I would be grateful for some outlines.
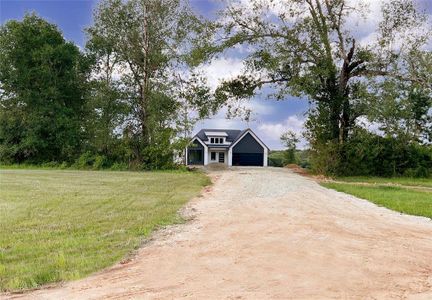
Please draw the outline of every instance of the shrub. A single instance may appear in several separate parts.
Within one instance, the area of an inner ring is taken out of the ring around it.
[[[310,150],[297,150],[295,154],[296,155],[295,158],[297,164],[303,168],[307,168],[308,170],[311,166],[310,161]]]
[[[414,142],[409,142],[401,138],[385,137],[379,136],[362,129],[355,129],[349,140],[342,145],[330,142],[325,145],[316,145],[312,152],[312,157],[311,161],[313,170],[319,173],[328,175],[347,176],[381,176],[390,177],[395,176],[428,177],[432,172],[432,147]]]
[[[122,162],[115,162],[110,168],[110,170],[117,171],[123,171],[128,170],[128,165],[126,163]]]
[[[422,166],[415,168],[409,168],[404,171],[403,176],[408,177],[416,178],[419,177],[428,177],[431,175],[431,171],[426,168]]]
[[[98,170],[105,168],[108,166],[108,161],[106,157],[102,155],[96,155],[94,159],[93,168],[93,169]]]
[[[271,151],[268,157],[268,164],[269,166],[278,167],[283,167],[285,164],[284,152],[282,151]]]
[[[312,166],[311,165],[309,161],[300,161],[299,164],[299,166],[303,168],[308,169]]]
[[[63,169],[67,169],[69,166],[70,165],[66,162],[64,162],[58,166],[60,167],[58,168]]]
[[[75,167],[79,169],[84,169],[92,167],[95,161],[95,158],[93,154],[89,151],[85,152],[75,161],[74,166]]]
[[[275,157],[269,157],[268,160],[268,165],[274,167],[282,167],[284,166],[283,161],[283,159]]]
[[[41,164],[41,167],[44,168],[57,168],[61,165],[57,162],[54,161],[50,162],[46,162]]]

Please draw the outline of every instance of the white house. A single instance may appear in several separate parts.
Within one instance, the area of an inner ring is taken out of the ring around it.
[[[240,130],[222,129],[202,129],[193,137],[186,149],[186,159],[187,165],[207,165],[213,163],[223,163],[229,166],[267,166],[268,156],[269,149],[258,137],[251,129]]]

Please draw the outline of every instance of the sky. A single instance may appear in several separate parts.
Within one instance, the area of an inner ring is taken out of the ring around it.
[[[229,120],[225,118],[225,112],[221,111],[210,119],[199,121],[196,126],[194,133],[203,128],[226,129],[241,129],[250,128],[273,150],[283,148],[279,139],[281,134],[288,129],[300,134],[302,132],[308,105],[308,100],[289,96],[281,101],[270,100],[262,93],[253,98],[251,102],[247,104],[253,111],[252,120],[248,122],[237,119]],[[57,25],[67,40],[72,41],[83,49],[86,41],[84,29],[92,23],[92,12],[98,0],[0,0],[0,23],[2,24],[12,19],[21,19],[28,12],[35,12],[48,21]],[[236,50],[232,50],[214,60],[210,63],[200,68],[207,76],[210,86],[215,87],[221,79],[233,77],[241,72],[242,67],[241,56]],[[218,0],[190,0],[192,8],[199,14],[205,17],[213,18],[222,5]],[[364,23],[362,35],[366,41],[370,36],[370,28],[376,20],[372,17]],[[432,0],[418,0],[421,7],[432,14]],[[380,0],[367,0],[370,4],[370,10],[374,16],[374,10],[379,9]],[[299,144],[301,148],[307,146],[304,140]]]

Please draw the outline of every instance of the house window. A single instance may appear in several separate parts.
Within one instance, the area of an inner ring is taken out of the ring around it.
[[[216,160],[216,152],[211,152],[211,160]]]
[[[222,138],[216,138],[212,137],[211,139],[210,137],[210,143],[213,144],[222,144],[224,143],[224,139]]]
[[[203,164],[203,151],[201,150],[189,150],[188,159],[188,163],[192,165],[197,164]]]

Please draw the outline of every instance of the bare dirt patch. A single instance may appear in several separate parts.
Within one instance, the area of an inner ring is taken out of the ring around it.
[[[63,286],[19,295],[4,295],[13,298],[46,299],[129,299],[133,298],[160,299],[182,298],[201,299],[295,299],[356,298],[362,299],[403,298],[432,299],[432,223],[429,219],[404,215],[377,206],[364,200],[323,188],[313,181],[295,174],[286,169],[266,168],[241,168],[213,173],[216,183],[202,196],[189,204],[187,211],[194,219],[185,225],[171,227],[160,232],[131,259],[83,280],[67,283]]]

